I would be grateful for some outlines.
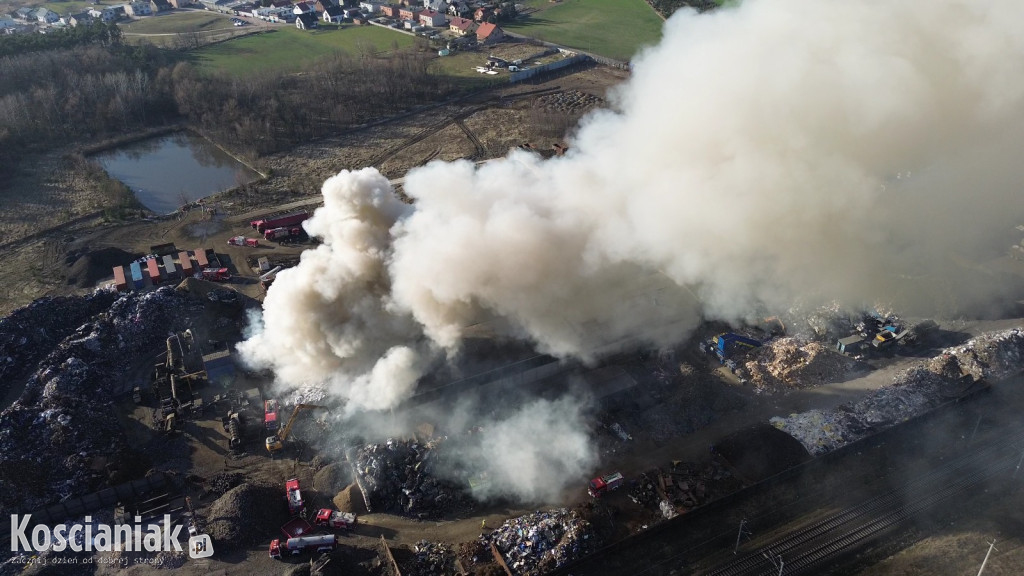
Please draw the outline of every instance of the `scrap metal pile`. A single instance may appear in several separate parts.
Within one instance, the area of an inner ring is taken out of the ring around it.
[[[804,388],[819,385],[836,380],[846,374],[855,364],[851,359],[834,353],[821,343],[806,341],[792,336],[771,341],[751,352],[750,357],[745,366],[749,379],[756,388],[766,391],[777,391],[789,388]]]
[[[411,565],[401,572],[407,576],[443,576],[456,573],[455,566],[455,554],[451,546],[443,543],[436,543],[425,540],[421,540],[414,545],[413,550],[414,555]]]
[[[539,576],[596,550],[599,542],[591,524],[576,511],[563,508],[542,512],[536,512],[505,521],[498,529],[480,536],[480,543],[487,549],[493,543],[502,555],[509,568],[518,576]]]
[[[389,439],[386,443],[371,444],[361,447],[356,453],[354,468],[362,490],[373,511],[385,511],[426,518],[437,517],[450,512],[465,511],[473,509],[473,502],[465,490],[465,485],[439,478],[436,471],[454,472],[455,465],[441,448],[444,440],[434,439],[424,444],[411,440]]]
[[[871,434],[924,413],[964,393],[974,381],[985,379],[996,380],[1019,374],[1024,368],[1024,329],[1014,329],[1005,331],[983,334],[962,345],[944,350],[940,355],[925,361],[896,375],[892,384],[875,391],[859,401],[845,404],[829,410],[815,410],[791,415],[787,418],[775,417],[770,420],[771,424],[794,437],[813,455],[822,455]]]
[[[631,486],[628,497],[639,505],[658,512],[667,519],[687,511],[740,488],[739,482],[728,469],[715,459],[703,465],[690,462],[675,461],[665,470],[658,468],[641,474],[638,481]]]
[[[154,291],[126,293],[114,300],[102,295],[81,299],[82,310],[91,311],[104,302],[113,302],[57,344],[45,349],[46,355],[36,367],[18,401],[0,414],[0,482],[6,487],[0,494],[0,511],[30,510],[66,497],[91,491],[108,480],[108,471],[93,465],[97,456],[110,457],[125,448],[123,432],[111,414],[112,397],[121,391],[131,361],[163,340],[168,329],[178,322],[185,322],[192,303],[169,287]],[[45,299],[31,305],[33,317],[43,319],[42,326],[53,325],[78,317],[79,311],[70,311],[68,299]]]

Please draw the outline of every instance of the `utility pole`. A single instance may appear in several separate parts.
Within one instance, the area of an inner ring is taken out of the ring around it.
[[[738,532],[736,542],[734,549],[734,555],[736,555],[738,551],[738,547],[740,544],[741,539],[744,534],[748,534],[744,529],[745,523],[746,521],[744,517],[740,523]]]
[[[784,562],[781,554],[777,555],[773,555],[770,551],[763,552],[763,556],[769,560],[773,565],[778,567],[779,571],[777,576],[783,576]]]
[[[982,416],[979,415],[978,419],[970,437],[969,443],[973,443],[975,435],[979,427],[982,420]]]
[[[1012,478],[1016,478],[1017,474],[1024,463],[1024,451],[1022,451],[1021,457],[1016,467],[1015,468]]]
[[[981,576],[984,570],[988,560],[991,553],[994,548],[995,540],[989,543],[990,545],[989,549],[978,572],[977,576]]]

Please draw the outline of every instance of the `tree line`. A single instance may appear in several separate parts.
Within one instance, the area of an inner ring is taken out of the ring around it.
[[[86,143],[133,131],[183,121],[250,158],[288,149],[302,141],[332,134],[355,124],[390,115],[415,105],[448,97],[457,87],[448,78],[428,72],[429,56],[414,50],[397,51],[381,57],[366,49],[357,54],[337,53],[294,69],[278,71],[267,70],[242,75],[201,73],[187,61],[188,55],[147,46],[134,47],[97,43],[81,47],[21,52],[0,57],[0,177],[11,170],[25,154],[43,152],[75,142]]]
[[[58,30],[52,30],[44,34],[24,34],[0,35],[0,56],[6,56],[64,48],[64,49],[91,44],[108,45],[115,45],[120,43],[122,38],[121,30],[116,24],[97,21],[87,25],[83,24]]]

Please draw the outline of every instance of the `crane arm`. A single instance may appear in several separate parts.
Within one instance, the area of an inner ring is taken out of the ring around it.
[[[323,406],[308,404],[297,404],[294,409],[285,427],[278,436],[279,440],[282,442],[286,440],[289,435],[298,414],[302,411],[319,408],[323,408]]]

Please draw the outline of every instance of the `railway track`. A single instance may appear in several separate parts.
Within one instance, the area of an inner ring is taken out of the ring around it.
[[[1024,440],[1024,435],[1019,435],[998,444],[977,450],[968,455],[949,461],[897,489],[827,517],[813,524],[776,540],[710,573],[711,576],[789,575],[807,574],[827,561],[847,552],[860,543],[900,524],[914,515],[950,499],[954,496],[1013,468],[1020,457],[1020,447]]]

